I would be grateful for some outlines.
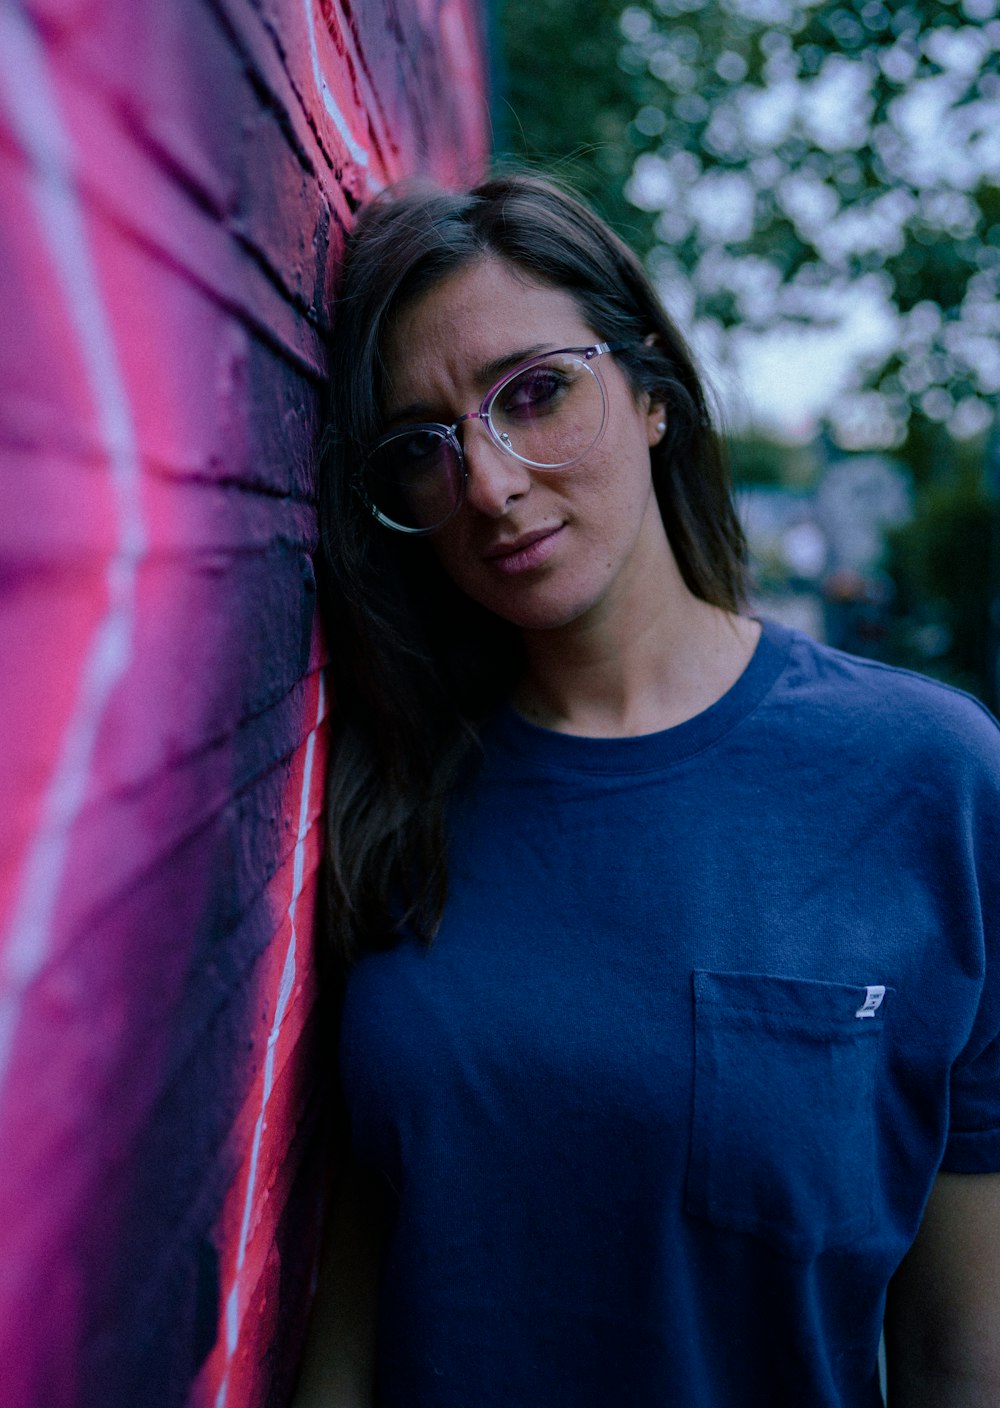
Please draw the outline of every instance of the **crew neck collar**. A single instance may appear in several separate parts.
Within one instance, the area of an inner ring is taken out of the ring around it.
[[[761,619],[761,635],[746,668],[732,686],[710,707],[678,725],[652,733],[625,737],[590,737],[554,731],[530,722],[510,705],[503,707],[489,732],[503,747],[538,764],[563,770],[611,773],[653,770],[673,765],[713,745],[757,707],[783,669],[794,632],[772,621]]]

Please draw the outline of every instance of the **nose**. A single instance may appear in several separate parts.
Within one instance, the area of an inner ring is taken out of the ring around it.
[[[506,453],[498,447],[483,424],[469,421],[463,429],[463,450],[468,476],[465,501],[479,513],[492,518],[501,517],[510,505],[527,494],[531,487],[532,481],[529,468],[511,454]]]

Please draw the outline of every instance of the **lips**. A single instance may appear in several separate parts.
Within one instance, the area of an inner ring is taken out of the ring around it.
[[[539,566],[555,551],[564,524],[560,523],[555,525],[525,533],[516,538],[492,544],[483,554],[484,560],[494,569],[506,575],[524,572]]]
[[[516,555],[560,531],[562,525],[558,524],[524,534],[515,539],[494,544],[484,552],[483,556],[488,560],[497,560]]]

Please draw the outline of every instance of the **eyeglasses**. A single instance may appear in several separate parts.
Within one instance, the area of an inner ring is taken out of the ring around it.
[[[537,356],[516,366],[487,392],[478,410],[461,415],[451,426],[429,422],[404,426],[381,437],[363,463],[357,485],[377,520],[390,529],[413,535],[429,534],[444,526],[460,508],[466,496],[468,468],[456,429],[465,421],[480,419],[497,448],[526,465],[547,471],[566,469],[580,461],[601,440],[607,413],[607,395],[596,362],[604,354],[623,350],[625,345],[602,342],[589,347],[562,349]]]

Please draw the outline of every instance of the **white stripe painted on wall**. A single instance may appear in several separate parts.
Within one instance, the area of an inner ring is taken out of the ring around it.
[[[115,511],[115,545],[106,567],[107,607],[87,650],[77,690],[17,889],[11,921],[0,952],[0,1087],[5,1076],[25,994],[44,967],[51,951],[54,915],[75,821],[85,800],[96,743],[113,692],[132,662],[135,636],[137,572],[148,546],[141,501],[141,471],[128,397],[74,179],[74,149],[61,117],[41,38],[19,5],[0,3],[0,97],[28,161],[30,188],[42,239],[64,297],[69,323],[74,327],[107,462]]]
[[[317,731],[325,716],[326,705],[324,677],[320,671],[316,720],[307,738],[296,844],[293,861],[293,880],[288,912],[290,932],[282,969],[277,1000],[266,1048],[261,1105],[255,1125],[234,1278],[225,1302],[226,1366],[215,1402],[215,1408],[224,1408],[228,1392],[229,1368],[239,1343],[241,1278],[248,1244],[256,1188],[259,1154],[268,1105],[273,1088],[275,1053],[293,990],[296,971],[297,939],[295,923],[297,904],[304,884],[305,846],[309,829],[309,809]]]
[[[313,0],[304,0],[314,83],[318,92],[322,98],[327,113],[353,161],[365,170],[369,163],[369,153],[355,139],[342,112],[337,104],[320,68],[313,7]]]

